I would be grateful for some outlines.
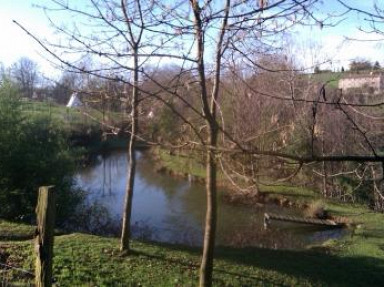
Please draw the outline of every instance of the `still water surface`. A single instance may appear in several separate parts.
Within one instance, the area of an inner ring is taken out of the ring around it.
[[[186,180],[172,177],[166,174],[157,173],[154,168],[154,161],[144,153],[138,152],[138,164],[135,182],[132,219],[134,237],[163,242],[202,245],[205,208],[205,197],[204,186],[196,183],[191,183]],[[285,214],[298,215],[300,211],[293,209],[283,208],[273,205],[266,205],[254,207],[227,204],[219,194],[218,211],[217,245],[244,246],[255,246],[273,248],[282,248],[297,249],[332,238],[343,236],[344,231],[321,229],[303,225],[273,222],[271,228],[264,230],[263,223],[263,212],[272,212]],[[88,204],[96,203],[105,207],[113,221],[116,225],[120,224],[125,193],[127,162],[127,153],[123,151],[112,151],[106,155],[100,156],[97,162],[83,170],[76,175],[77,185],[86,191]]]

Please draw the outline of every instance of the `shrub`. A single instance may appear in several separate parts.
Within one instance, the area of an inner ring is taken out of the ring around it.
[[[319,200],[317,201],[311,202],[308,207],[304,210],[304,215],[305,217],[323,219],[327,219],[328,217],[328,213],[325,209],[325,206],[323,202]]]
[[[39,185],[55,185],[58,198],[57,213],[59,221],[72,211],[79,199],[73,189],[72,175],[75,167],[74,160],[67,141],[67,135],[58,126],[48,118],[42,117],[31,120],[25,117],[21,110],[20,99],[17,91],[9,81],[5,81],[0,87],[0,143],[0,200],[1,204],[0,217],[12,219],[19,218],[32,218],[34,213]]]

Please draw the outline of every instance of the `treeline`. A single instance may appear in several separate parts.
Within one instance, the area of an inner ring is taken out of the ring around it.
[[[293,154],[298,156],[315,155],[356,155],[382,151],[384,147],[381,121],[382,107],[369,106],[380,102],[380,95],[365,95],[354,92],[347,93],[306,74],[302,74],[287,55],[275,55],[259,57],[257,64],[261,67],[268,65],[269,69],[243,67],[239,65],[228,66],[223,72],[221,83],[222,88],[218,103],[220,128],[231,138],[221,137],[220,146],[227,151],[238,145],[259,153],[271,151],[284,154]],[[167,148],[187,152],[192,151],[196,155],[205,149],[199,142],[199,136],[204,137],[205,129],[203,119],[199,113],[200,95],[197,75],[192,71],[187,71],[175,64],[154,68],[149,66],[139,85],[140,94],[139,103],[139,138],[149,143],[163,145]],[[295,165],[280,158],[270,158],[248,153],[223,152],[220,157],[220,166],[235,190],[257,193],[260,186],[287,178],[291,184],[309,185],[327,197],[333,197],[348,201],[366,202],[378,209],[382,209],[383,200],[374,190],[370,175],[372,166],[360,163],[338,162],[316,163],[304,166]],[[24,58],[8,69],[8,75],[22,96],[32,99],[34,94],[46,95],[36,100],[46,100],[48,96],[51,100],[65,105],[74,91],[79,92],[82,101],[96,109],[123,112],[129,114],[132,109],[130,101],[132,86],[118,80],[105,79],[87,74],[64,72],[58,80],[45,85],[40,81],[34,82],[31,89],[27,89],[17,75],[22,63],[32,61]],[[30,78],[39,73],[36,65],[31,63],[26,67],[32,67]],[[213,79],[208,76],[206,84],[210,90],[213,85]],[[200,135],[196,134],[195,126],[199,129]],[[300,169],[295,177],[289,177]],[[122,131],[129,134],[129,129]],[[24,92],[32,90],[33,94]]]
[[[302,165],[280,157],[264,156],[269,152],[300,157],[315,155],[337,156],[360,155],[384,151],[381,116],[383,111],[380,105],[380,95],[365,95],[357,93],[347,93],[307,75],[297,72],[296,67],[277,55],[259,60],[259,65],[267,61],[274,63],[271,71],[262,70],[243,76],[239,71],[245,70],[240,67],[232,67],[222,74],[222,92],[218,100],[219,107],[218,120],[225,136],[219,138],[221,151],[218,163],[235,190],[257,193],[260,186],[280,182],[310,186],[325,196],[353,202],[365,202],[381,211],[383,207],[383,200],[374,189],[372,182],[372,169],[374,165],[355,162],[321,162]],[[159,70],[140,86],[142,93],[140,125],[141,129],[140,136],[150,142],[162,144],[177,151],[179,146],[185,144],[185,152],[205,150],[199,143],[199,139],[192,127],[198,126],[202,135],[206,128],[201,118],[194,111],[199,109],[199,91],[196,87],[197,79],[193,73],[180,73],[181,67],[169,66]],[[238,146],[246,148],[248,152],[233,152]],[[207,87],[213,86],[212,79],[207,78]],[[159,86],[167,87],[167,91],[162,90]],[[156,97],[146,96],[155,93]],[[176,93],[181,97],[173,97]]]
[[[356,59],[351,61],[349,65],[349,69],[347,70],[343,67],[342,66],[340,72],[355,72],[353,73],[360,72],[378,72],[382,70],[382,68],[379,62],[380,61],[375,61],[374,63],[368,60],[364,59]],[[315,66],[314,71],[314,73],[332,73],[332,70],[326,69],[322,69],[318,66]]]

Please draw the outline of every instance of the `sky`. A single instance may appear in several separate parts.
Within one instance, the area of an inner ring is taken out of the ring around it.
[[[303,65],[311,65],[331,59],[331,62],[328,62],[320,67],[336,70],[340,70],[342,66],[347,68],[350,61],[357,58],[361,58],[369,60],[373,62],[377,60],[384,67],[384,42],[360,41],[346,41],[345,38],[349,37],[361,39],[378,39],[379,36],[372,34],[368,34],[358,31],[356,27],[364,23],[364,17],[351,14],[334,27],[328,27],[325,25],[321,30],[320,26],[309,27],[296,29],[292,37],[294,38],[297,46],[296,50],[301,50],[298,54],[302,59]],[[49,0],[0,0],[0,45],[0,61],[5,67],[9,67],[13,63],[23,56],[27,57],[38,63],[39,68],[43,73],[48,75],[59,74],[45,59],[47,55],[39,45],[15,24],[11,21],[16,20],[40,38],[54,39],[58,37],[49,26],[47,19],[41,9],[34,7],[35,4],[43,5],[49,3]],[[328,13],[336,13],[341,11],[341,7],[336,4],[336,0],[327,0],[323,6],[316,12],[316,16],[320,19],[324,19]],[[362,1],[352,0],[347,2],[352,5],[359,5],[363,9],[372,2],[369,0]],[[73,19],[69,19],[61,18],[60,21],[73,21]]]
[[[26,56],[39,63],[39,66],[45,70],[50,70],[49,65],[44,61],[42,56],[43,52],[36,43],[11,21],[16,20],[28,27],[39,35],[50,35],[51,33],[44,16],[41,11],[32,7],[33,1],[27,0],[0,0],[0,37],[1,41],[0,48],[0,62],[7,67],[16,61],[21,57]]]

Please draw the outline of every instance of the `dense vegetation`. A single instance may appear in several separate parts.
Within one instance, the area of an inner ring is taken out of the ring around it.
[[[300,166],[297,162],[275,157],[263,156],[263,152],[273,152],[297,156],[325,155],[330,156],[371,154],[372,150],[380,155],[384,149],[381,117],[384,109],[379,105],[382,94],[366,93],[362,90],[340,91],[337,87],[338,80],[343,77],[342,73],[303,74],[294,71],[295,67],[281,57],[274,56],[269,63],[276,69],[287,70],[279,73],[264,71],[239,79],[238,75],[225,74],[222,81],[223,91],[220,97],[220,123],[236,144],[224,136],[219,138],[220,146],[227,152],[220,152],[220,167],[233,184],[234,189],[256,193],[263,184],[272,184],[297,172],[295,177],[289,178],[288,183],[309,186],[324,196],[351,202],[364,202],[377,210],[382,210],[383,205],[382,198],[376,192],[372,183],[373,173],[380,174],[380,166],[368,163],[338,162],[315,163]],[[173,111],[181,114],[193,125],[201,128],[201,134],[205,133],[204,123],[191,110],[191,106],[198,109],[198,92],[190,83],[195,81],[194,75],[186,72],[181,76],[178,75],[179,67],[164,67],[164,72],[153,75],[155,81],[165,86],[175,86],[175,91],[182,95],[178,98],[165,92],[160,94],[167,106],[146,96],[141,105],[145,115],[151,113],[151,118],[143,117],[141,124],[143,137],[176,147],[184,144],[183,150],[175,147],[174,152],[189,155],[193,154],[198,160],[204,161],[200,155],[203,148],[198,144],[199,140],[194,132],[182,119],[172,115]],[[231,153],[238,143],[251,153]],[[151,81],[142,83],[142,89],[146,91],[153,89]],[[287,90],[292,92],[292,100],[287,98]]]
[[[35,209],[38,187],[44,185],[54,185],[58,194],[58,204],[57,209],[59,221],[63,220],[75,207],[79,197],[78,193],[74,190],[72,176],[75,166],[75,158],[69,147],[67,134],[61,129],[59,124],[48,117],[43,115],[36,117],[28,117],[22,112],[21,98],[18,89],[10,81],[6,80],[0,85],[0,123],[1,127],[0,140],[0,200],[2,204],[0,211],[0,217],[13,219],[18,218],[31,219]]]
[[[261,153],[270,151],[298,156],[319,155],[361,155],[374,153],[381,155],[384,150],[381,118],[383,108],[379,105],[381,94],[374,94],[365,88],[339,92],[337,83],[343,76],[353,71],[356,64],[362,66],[361,74],[376,66],[363,60],[354,60],[346,73],[325,72],[310,74],[300,73],[288,55],[276,54],[267,56],[261,55],[257,61],[260,65],[270,67],[270,71],[258,69],[242,76],[231,70],[225,70],[221,82],[222,88],[218,103],[220,107],[220,126],[232,140],[225,136],[218,138],[221,148],[231,150],[238,144],[250,151],[257,152],[261,155],[221,153],[220,167],[233,185],[233,189],[256,193],[261,185],[286,178],[298,169],[298,164],[279,158],[262,157]],[[23,58],[11,68],[10,76],[27,102],[23,102],[24,109],[27,105],[39,109],[38,113],[47,115],[65,129],[85,134],[89,132],[90,126],[102,129],[105,136],[128,135],[129,125],[127,121],[131,107],[128,100],[121,100],[131,93],[132,86],[116,81],[110,81],[96,76],[65,72],[57,83],[33,87],[32,92],[38,96],[33,103],[26,93],[28,85],[19,81],[17,76],[27,59]],[[207,136],[204,122],[199,114],[200,96],[196,75],[191,71],[182,71],[182,67],[175,65],[164,65],[155,69],[151,66],[140,84],[140,96],[139,139],[153,143],[164,144],[168,148],[184,146],[178,150],[182,154],[193,154],[197,161],[204,161],[204,147],[200,145],[198,136]],[[290,179],[290,184],[309,185],[324,196],[352,202],[364,202],[377,210],[383,210],[384,202],[372,180],[380,171],[380,166],[367,163],[337,162],[319,163],[302,166],[297,176]],[[87,115],[56,105],[66,103],[73,89],[84,91],[79,97],[87,104]],[[207,78],[207,86],[212,89],[212,78]],[[32,69],[30,73],[32,78],[37,72]],[[39,102],[47,98],[51,103]],[[248,67],[235,67],[240,70]],[[287,98],[288,90],[291,98]]]

